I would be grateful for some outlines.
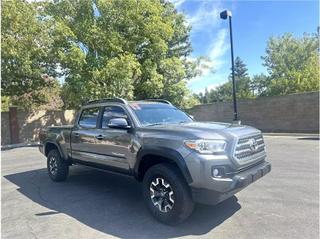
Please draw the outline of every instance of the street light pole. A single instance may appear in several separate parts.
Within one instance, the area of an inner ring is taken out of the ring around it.
[[[236,86],[234,68],[235,70],[234,64],[234,60],[233,45],[232,26],[232,15],[231,11],[226,10],[220,13],[220,18],[226,20],[228,17],[229,19],[229,27],[230,35],[231,53],[232,72],[232,80],[233,90],[232,94],[233,98],[233,110],[234,110],[233,114],[234,118],[233,116],[234,123],[235,122],[239,123],[238,118],[237,105],[236,90]]]
[[[236,92],[236,86],[235,77],[234,68],[235,70],[234,64],[234,60],[233,45],[232,28],[232,16],[229,16],[229,23],[230,35],[231,53],[232,70],[232,74],[233,92],[233,99],[234,117],[234,121],[238,121],[237,103]]]

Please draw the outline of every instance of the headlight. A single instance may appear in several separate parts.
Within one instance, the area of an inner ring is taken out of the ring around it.
[[[187,140],[183,142],[189,148],[195,150],[201,154],[210,154],[220,152],[224,152],[226,147],[226,141],[222,140]]]

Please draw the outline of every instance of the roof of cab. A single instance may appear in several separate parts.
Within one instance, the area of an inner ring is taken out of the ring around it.
[[[129,102],[124,99],[120,98],[104,98],[106,99],[93,100],[88,102],[84,105],[82,106],[94,105],[102,103],[112,103],[129,104],[127,103]],[[134,101],[130,101],[129,103],[162,103],[171,105],[172,104],[168,101],[163,99],[144,99],[146,100]]]

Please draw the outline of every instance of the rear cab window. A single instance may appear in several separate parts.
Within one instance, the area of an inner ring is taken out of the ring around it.
[[[95,108],[91,108],[83,109],[83,110],[80,117],[78,122],[79,126],[86,128],[96,128],[97,124],[97,121],[99,116],[99,112],[100,108],[98,107],[93,107]]]

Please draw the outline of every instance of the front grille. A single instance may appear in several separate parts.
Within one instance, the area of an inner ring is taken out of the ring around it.
[[[258,160],[260,158],[265,156],[265,146],[263,138],[261,134],[256,135],[248,136],[239,139],[236,145],[234,153],[234,157],[237,161],[240,164],[244,164],[249,163],[249,162]],[[252,146],[252,142],[256,141],[256,147]]]

